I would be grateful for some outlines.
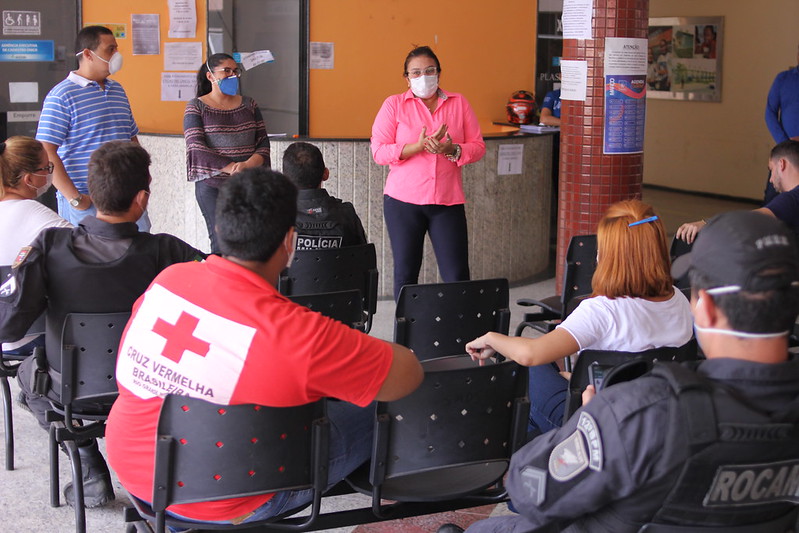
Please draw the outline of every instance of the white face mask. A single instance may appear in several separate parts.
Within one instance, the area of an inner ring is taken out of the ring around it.
[[[410,86],[413,94],[420,98],[426,99],[434,95],[438,88],[438,75],[426,76],[423,75],[417,78],[410,78]]]
[[[122,69],[123,63],[123,58],[122,54],[118,51],[113,54],[110,60],[106,60],[96,54],[95,52],[91,51],[92,54],[99,59],[107,63],[109,67],[109,74],[112,75]]]
[[[766,339],[787,336],[790,332],[787,330],[781,332],[763,333],[751,333],[725,329],[702,327],[695,324],[694,328],[697,332],[706,333],[711,333],[737,337],[745,339]]]
[[[26,183],[30,188],[35,190],[37,198],[44,194],[51,187],[53,180],[53,174],[46,174],[46,180],[44,185],[40,187],[36,187],[28,183]],[[38,175],[37,173],[32,175]]]

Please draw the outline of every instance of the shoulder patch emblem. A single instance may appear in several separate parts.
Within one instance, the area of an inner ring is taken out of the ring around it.
[[[527,490],[529,501],[532,501],[534,505],[539,506],[545,501],[546,493],[546,472],[536,467],[526,466],[520,473],[523,488]]]
[[[603,463],[603,450],[601,438],[596,421],[591,415],[583,411],[579,416],[577,427],[584,435],[588,445],[589,463],[589,468],[598,472],[602,471]]]
[[[12,264],[12,268],[16,268],[23,263],[29,254],[32,249],[32,246],[24,246],[19,252]]]
[[[584,436],[580,430],[576,430],[571,435],[553,449],[550,455],[548,465],[549,472],[555,480],[563,482],[572,479],[578,475],[589,466],[589,461],[584,440]]]

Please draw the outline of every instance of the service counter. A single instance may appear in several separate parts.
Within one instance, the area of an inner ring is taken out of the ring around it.
[[[552,135],[498,133],[485,135],[487,149],[485,157],[479,162],[465,166],[463,173],[469,236],[471,274],[474,279],[504,277],[512,283],[532,277],[547,267],[549,243]],[[393,263],[390,245],[383,218],[383,188],[389,167],[375,164],[371,156],[368,139],[310,139],[303,139],[320,146],[331,178],[323,185],[335,196],[353,203],[362,220],[369,240],[376,245],[381,297],[391,297],[393,282]],[[210,250],[205,223],[195,200],[194,185],[186,181],[184,137],[140,134],[139,139],[152,156],[152,191],[149,210],[154,232],[172,233],[201,250]],[[523,146],[521,173],[507,175],[498,173],[499,147],[507,144]],[[419,283],[433,283],[440,280],[432,247],[427,240]],[[281,170],[283,152],[288,145],[298,139],[272,138],[273,169]]]

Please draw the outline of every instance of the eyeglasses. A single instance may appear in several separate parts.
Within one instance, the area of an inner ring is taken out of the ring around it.
[[[54,164],[50,161],[46,167],[45,167],[33,169],[33,172],[40,171],[45,171],[48,175],[53,173],[54,168]]]
[[[216,73],[223,73],[227,76],[225,77],[229,77],[232,75],[238,77],[240,77],[242,73],[241,69],[237,68],[232,69],[228,67],[224,67],[215,70]]]
[[[420,77],[423,75],[428,76],[432,76],[437,74],[439,70],[436,66],[426,67],[424,70],[415,69],[407,72],[407,77],[415,79]]]

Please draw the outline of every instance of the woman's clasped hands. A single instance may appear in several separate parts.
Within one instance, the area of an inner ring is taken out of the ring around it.
[[[447,125],[443,124],[432,134],[427,136],[427,127],[423,126],[418,139],[417,144],[419,153],[424,150],[432,154],[439,154],[448,155],[453,153],[454,149],[454,145],[450,136],[447,131]]]

